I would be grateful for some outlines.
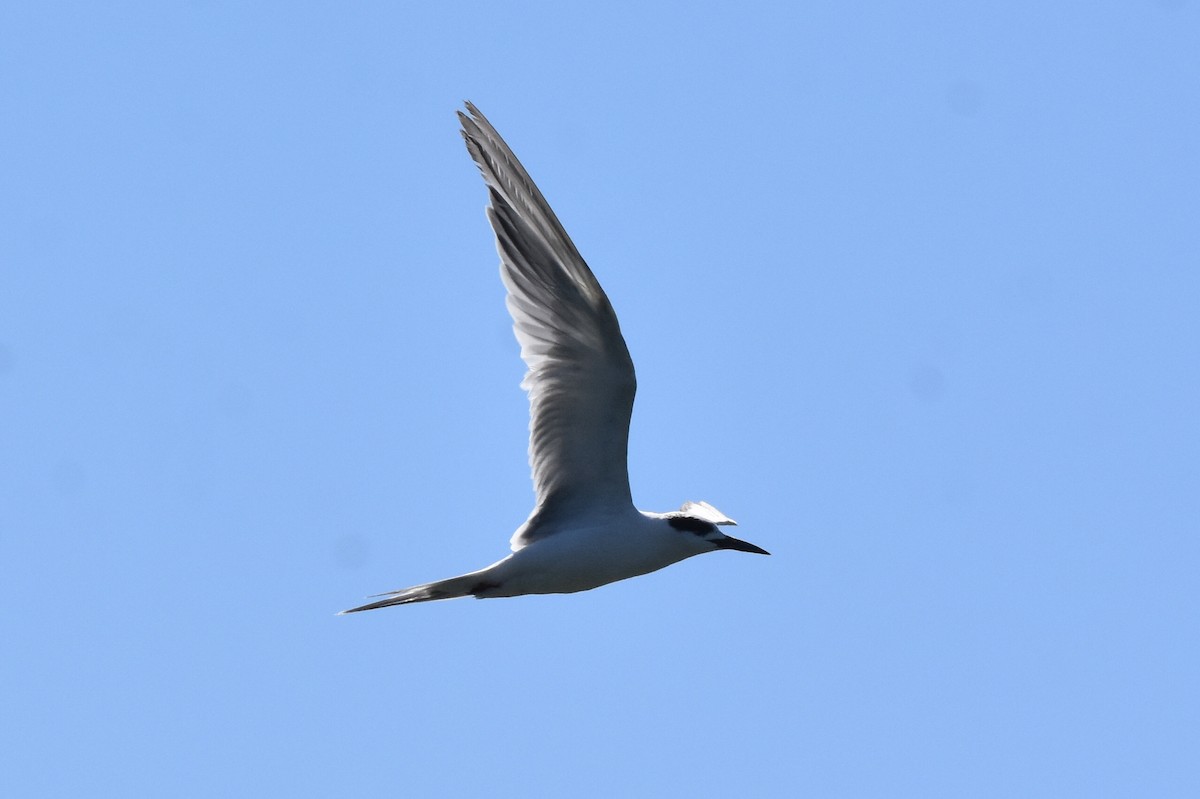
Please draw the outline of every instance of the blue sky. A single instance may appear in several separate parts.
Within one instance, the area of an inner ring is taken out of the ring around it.
[[[1054,796],[1200,796],[1200,586],[1200,275],[1200,6],[1187,0],[1126,2],[609,4],[507,3],[8,3],[0,21],[0,600],[3,604],[0,792],[7,796]],[[530,169],[614,302],[640,376],[629,457],[636,502],[654,510],[704,498],[741,523],[737,534],[774,552],[772,559],[722,552],[582,595],[428,604],[335,618],[364,595],[459,573],[497,560],[532,504],[525,453],[527,411],[479,178],[459,139],[453,112],[465,97],[480,105]]]

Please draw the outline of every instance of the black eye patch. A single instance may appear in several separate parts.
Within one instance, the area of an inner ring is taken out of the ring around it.
[[[716,526],[709,522],[692,517],[684,516],[674,516],[667,519],[670,526],[677,530],[689,532],[698,535],[703,536],[716,530]]]

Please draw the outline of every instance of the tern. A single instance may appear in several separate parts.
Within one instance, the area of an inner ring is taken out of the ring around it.
[[[487,216],[495,234],[507,304],[527,372],[522,383],[531,407],[529,457],[536,496],[534,511],[510,539],[512,554],[487,567],[464,575],[381,594],[380,600],[347,610],[343,614],[405,604],[471,596],[479,598],[578,592],[652,572],[696,555],[723,549],[769,555],[764,549],[721,532],[720,528],[736,523],[707,502],[686,502],[679,510],[662,513],[639,511],[632,502],[627,466],[627,442],[636,386],[634,367],[611,303],[539,190],[507,144],[474,105],[458,112],[466,147],[481,172],[490,196]]]

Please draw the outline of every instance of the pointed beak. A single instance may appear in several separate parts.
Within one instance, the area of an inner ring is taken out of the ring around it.
[[[753,544],[730,536],[726,536],[717,543],[717,548],[722,549],[729,549],[765,555],[771,555],[767,551]]]

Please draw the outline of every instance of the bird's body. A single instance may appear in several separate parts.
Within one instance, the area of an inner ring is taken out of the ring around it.
[[[574,593],[657,570],[694,555],[725,548],[767,554],[763,549],[722,533],[718,527],[735,523],[707,503],[687,503],[678,511],[661,514],[637,511],[630,496],[626,459],[629,424],[636,386],[633,364],[608,299],[532,180],[486,118],[468,102],[469,115],[459,114],[467,147],[488,185],[491,202],[488,212],[501,258],[501,277],[508,291],[507,303],[528,372],[522,384],[531,398],[530,457],[537,500],[535,510],[511,539],[513,554],[477,572],[388,593],[383,599],[344,612],[466,596],[484,598],[553,593]]]
[[[612,582],[657,570],[686,557],[687,551],[677,546],[678,533],[664,521],[634,511],[606,517],[584,519],[579,526],[567,527],[511,554],[494,567],[499,586],[484,593],[490,596],[512,596],[529,593],[570,593],[587,590]],[[700,541],[696,541],[695,553],[702,551]]]

